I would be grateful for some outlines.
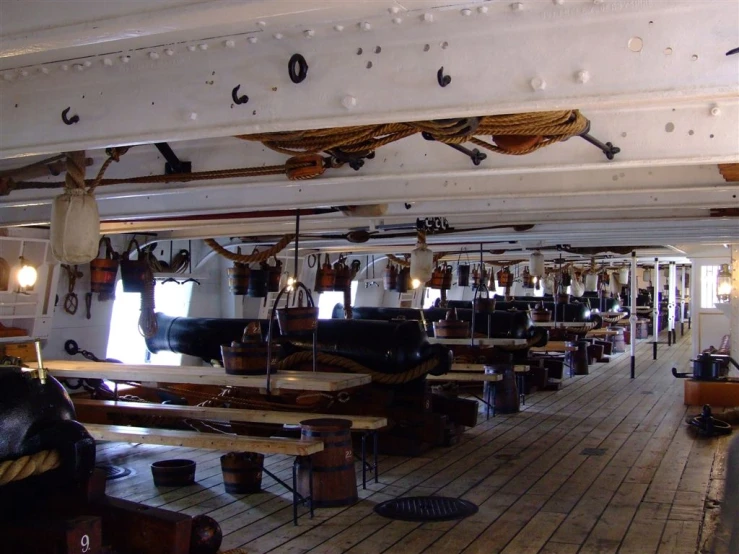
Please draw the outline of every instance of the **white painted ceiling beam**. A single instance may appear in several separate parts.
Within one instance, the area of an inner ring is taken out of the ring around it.
[[[5,69],[0,80],[0,157],[167,140],[181,140],[257,132],[567,108],[613,110],[629,106],[672,106],[688,100],[709,107],[735,98],[739,90],[739,61],[723,54],[739,44],[739,3],[729,0],[707,2],[659,1],[609,1],[597,3],[582,1],[471,4],[470,9],[425,9],[396,14],[377,10],[373,1],[359,4],[376,14],[360,20],[347,1],[305,26],[303,13],[288,13],[254,35],[216,35],[207,17],[202,28],[174,19],[172,30],[188,37],[183,43],[127,50],[125,39],[114,53],[102,37],[94,55],[72,60],[60,56],[56,62]],[[287,62],[294,52],[304,54],[310,68],[305,82],[295,85],[288,79]],[[250,99],[246,105],[232,105],[231,91],[238,83]],[[61,122],[61,111],[68,107],[81,121],[70,127]],[[441,66],[453,81],[444,89],[437,84],[436,72]],[[248,31],[258,9],[232,22]],[[28,31],[39,43],[51,31]],[[228,2],[215,2],[216,7],[228,8]],[[327,2],[310,2],[325,9]]]

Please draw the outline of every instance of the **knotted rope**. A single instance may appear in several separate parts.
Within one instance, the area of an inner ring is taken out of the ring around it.
[[[428,373],[439,365],[439,359],[432,358],[410,369],[400,373],[389,374],[375,371],[354,361],[344,357],[318,352],[316,360],[322,363],[350,371],[350,372],[370,375],[373,382],[391,385],[403,384],[419,378]],[[312,362],[313,354],[309,351],[293,353],[277,363],[277,369],[286,370],[304,363]]]
[[[45,450],[35,454],[21,457],[15,460],[7,460],[0,463],[0,487],[14,481],[18,481],[34,475],[38,475],[54,469],[60,466],[61,462],[59,453],[55,450]]]
[[[294,240],[295,234],[286,234],[273,246],[266,250],[247,255],[234,253],[229,251],[212,238],[204,239],[205,243],[218,254],[234,262],[243,264],[252,263],[260,263],[265,261],[282,251],[290,243]]]

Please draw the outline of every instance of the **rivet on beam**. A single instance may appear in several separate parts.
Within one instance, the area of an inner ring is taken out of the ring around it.
[[[173,49],[169,48],[168,48],[164,51],[167,56],[173,56],[175,52]]]
[[[575,78],[576,81],[581,84],[585,84],[589,82],[590,78],[590,75],[588,71],[584,70],[581,70],[576,73]]]
[[[546,82],[543,78],[539,77],[536,77],[531,79],[530,84],[533,90],[538,91],[542,91],[546,89]]]
[[[518,2],[510,4],[510,8],[514,11],[522,11],[524,7],[523,3],[519,2]]]
[[[342,25],[337,25],[339,24],[335,25],[334,25],[333,29],[338,32],[342,32],[344,30],[344,26]]]
[[[112,59],[105,57],[102,61],[103,65],[107,66],[109,67],[113,65],[113,63]]]
[[[427,12],[422,15],[422,20],[427,23],[430,23],[434,21],[434,15],[431,13]]]
[[[159,54],[156,52],[150,52],[149,54],[149,58],[152,60],[158,60],[159,58]]]
[[[258,37],[252,36],[251,36],[247,38],[247,42],[251,44],[256,44],[258,41]]]
[[[315,31],[311,29],[308,29],[304,31],[303,34],[305,38],[311,38],[315,36]]]
[[[472,12],[471,11],[471,10],[467,8],[460,10],[460,14],[463,16],[470,16]]]
[[[285,36],[281,33],[276,33],[272,36],[277,40],[282,40],[284,37]]]

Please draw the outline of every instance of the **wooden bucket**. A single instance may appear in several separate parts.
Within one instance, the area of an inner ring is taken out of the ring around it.
[[[441,320],[433,323],[434,335],[437,338],[468,338],[470,335],[470,323],[465,321],[457,321]]]
[[[316,275],[316,282],[314,288],[315,292],[320,293],[334,290],[335,273],[330,263],[329,253],[325,253],[324,264],[318,268]]]
[[[282,335],[301,335],[313,333],[316,329],[319,310],[314,304],[312,297],[307,290],[308,306],[303,306],[303,289],[298,292],[298,306],[294,307],[288,307],[289,301],[289,296],[285,308],[279,308],[276,310],[279,327]]]
[[[513,275],[510,271],[508,267],[504,267],[504,268],[500,270],[496,273],[498,283],[501,288],[505,288],[510,287],[513,283]]]
[[[105,295],[114,295],[119,263],[118,257],[112,248],[110,239],[106,237],[102,237],[99,242],[99,249],[104,243],[106,247],[106,254],[104,258],[97,257],[90,262],[90,290],[94,293],[101,293]]]
[[[245,295],[248,289],[250,272],[249,267],[245,264],[235,263],[232,267],[227,269],[228,275],[229,290],[235,295]]]
[[[351,273],[351,269],[345,262],[343,258],[341,258],[333,265],[334,277],[333,290],[341,292],[348,290],[350,290],[352,277]]]
[[[495,311],[495,298],[489,298],[477,297],[474,302],[474,308],[476,313],[490,313]]]
[[[146,283],[153,280],[152,272],[146,259],[142,259],[142,254],[138,242],[134,239],[132,239],[126,251],[123,255],[120,263],[121,275],[124,292],[142,293]],[[129,260],[134,245],[138,254],[138,260]]]
[[[267,361],[267,346],[261,344],[241,343],[233,342],[231,346],[225,345],[221,345],[221,351],[225,373],[232,375],[266,375]]]
[[[436,289],[443,289],[445,271],[443,266],[438,266],[433,270],[430,281],[428,283],[429,288]]]
[[[351,420],[324,418],[301,421],[301,438],[312,440],[323,440],[325,449],[311,456],[313,468],[313,502],[316,507],[332,507],[349,505],[358,501],[354,460],[350,430]],[[299,493],[306,496],[309,491],[309,474],[304,462],[299,465],[297,484]]]
[[[547,322],[551,321],[551,315],[552,315],[550,311],[542,308],[537,309],[532,309],[530,312],[531,318],[533,322]]]
[[[231,452],[220,457],[225,491],[230,494],[241,494],[256,493],[260,491],[262,478],[264,455],[262,454],[249,452]]]
[[[195,475],[196,464],[193,460],[179,459],[172,459],[155,462],[151,464],[151,470],[155,486],[185,486],[193,484]]]

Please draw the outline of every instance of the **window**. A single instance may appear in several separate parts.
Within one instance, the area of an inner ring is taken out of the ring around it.
[[[424,303],[423,305],[424,309],[432,308],[437,299],[441,298],[441,289],[433,289],[426,287],[424,294]]]
[[[149,353],[146,347],[145,340],[138,331],[138,321],[140,313],[140,294],[123,292],[122,281],[119,280],[116,287],[115,298],[111,319],[106,357],[116,359],[129,364],[137,364],[150,363],[164,365],[181,365],[182,355],[169,352],[163,352],[155,354]],[[193,283],[158,285],[155,288],[155,301],[156,311],[175,317],[180,317],[188,315]]]
[[[713,309],[718,301],[717,296],[717,276],[720,266],[716,265],[714,266],[701,266],[700,287],[701,285],[701,309]]]
[[[344,293],[340,291],[330,291],[326,292],[320,293],[318,301],[319,313],[319,319],[331,319],[334,307],[338,304],[344,304]],[[351,282],[351,302],[353,306],[356,297],[356,293],[358,285],[358,281],[355,280]]]

